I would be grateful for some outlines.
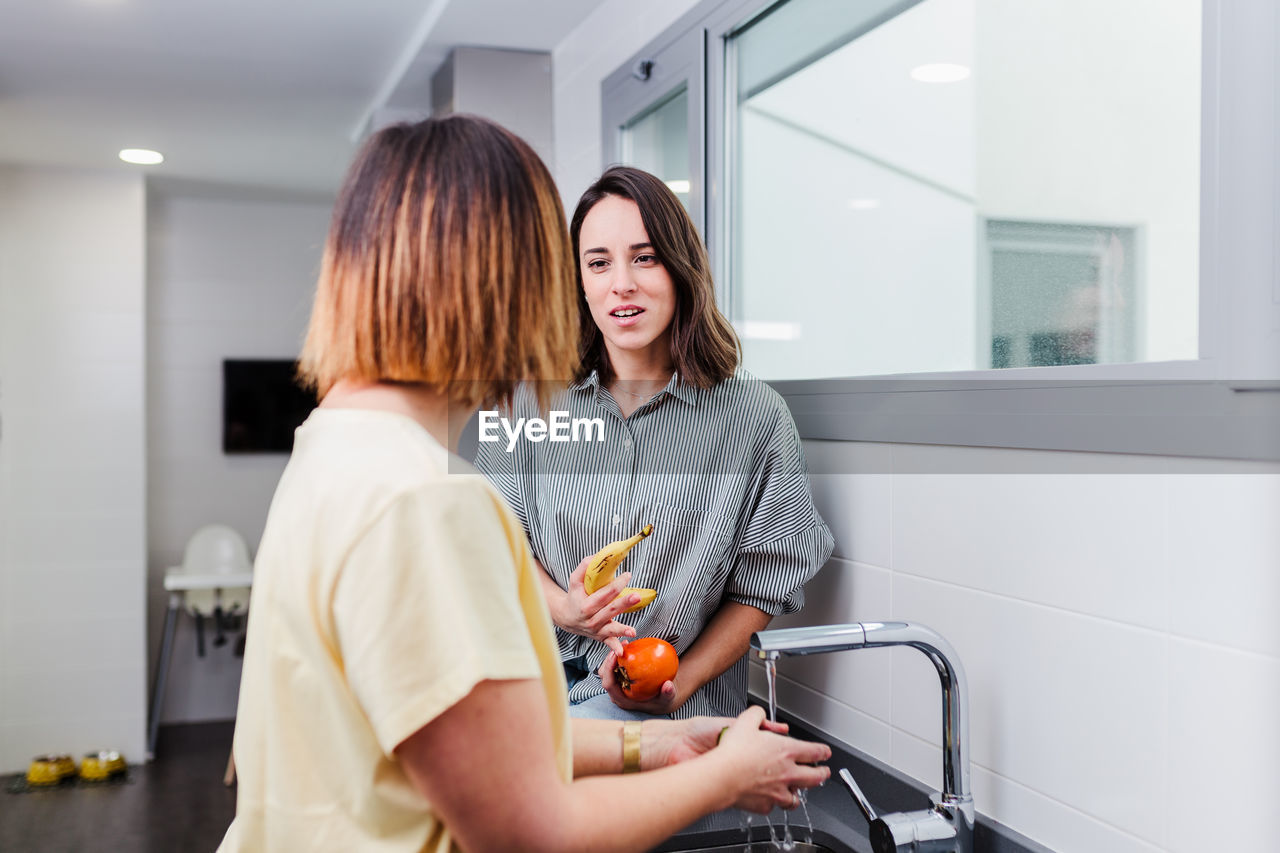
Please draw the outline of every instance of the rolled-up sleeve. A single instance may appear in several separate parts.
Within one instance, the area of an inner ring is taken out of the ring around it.
[[[834,538],[814,504],[798,434],[788,412],[780,413],[765,453],[750,514],[725,591],[725,599],[755,607],[773,616],[798,611],[804,604],[803,586],[825,563],[833,551]]]

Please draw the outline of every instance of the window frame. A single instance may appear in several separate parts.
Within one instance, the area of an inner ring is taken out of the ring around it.
[[[676,33],[664,44],[661,39],[653,43],[607,77],[602,83],[602,149],[605,167],[621,162],[622,139],[625,128],[671,98],[682,85],[688,94],[688,114],[690,181],[689,207],[695,223],[701,230],[707,221],[707,207],[704,190],[706,183],[706,53],[705,46],[706,30],[700,27],[690,27]]]
[[[1280,461],[1280,250],[1274,237],[1280,225],[1280,10],[1269,0],[1202,0],[1201,161],[1198,358],[1188,360],[994,369],[776,381],[771,383],[788,400],[803,438],[1150,454]],[[617,158],[615,123],[628,121],[625,109],[643,110],[642,103],[621,96],[618,84],[636,62],[684,41],[701,45],[704,119],[689,123],[702,137],[702,181],[695,177],[690,192],[701,196],[702,223],[723,312],[734,317],[735,295],[729,281],[732,190],[731,38],[785,0],[703,0],[604,81],[602,88],[606,166]],[[1069,436],[1051,421],[1069,415],[1079,434]],[[987,407],[984,429],[974,429],[977,406]],[[890,13],[898,14],[923,0],[901,0]]]

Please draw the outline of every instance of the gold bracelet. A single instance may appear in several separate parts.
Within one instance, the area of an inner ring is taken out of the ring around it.
[[[622,732],[623,762],[622,773],[632,773],[641,771],[640,753],[642,722],[637,720],[630,720],[623,723]]]

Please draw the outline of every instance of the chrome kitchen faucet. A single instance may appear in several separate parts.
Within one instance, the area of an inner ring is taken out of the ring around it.
[[[751,636],[751,651],[762,660],[774,660],[782,656],[818,654],[877,647],[908,646],[923,652],[935,666],[941,682],[943,706],[943,792],[933,795],[932,809],[878,816],[847,769],[840,769],[840,775],[868,823],[874,853],[973,853],[975,811],[969,785],[967,685],[964,672],[954,649],[942,636],[924,625],[907,622],[864,622],[860,623],[762,631]]]

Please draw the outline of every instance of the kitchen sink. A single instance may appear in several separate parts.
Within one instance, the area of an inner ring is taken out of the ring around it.
[[[681,849],[680,853],[748,853],[764,853],[775,849],[768,840],[755,842],[749,846],[743,842],[718,846]],[[851,849],[846,847],[834,848],[824,845],[805,842],[796,842],[791,848],[784,848],[792,853],[842,853]]]
[[[748,844],[745,832],[741,827],[733,830],[723,829],[675,836],[657,848],[654,852],[671,853],[771,853],[776,850],[783,850],[782,846],[774,847],[766,833],[762,835],[760,826],[752,830],[752,841]],[[810,834],[807,830],[801,832],[801,837],[809,837],[810,841],[796,840],[791,847],[785,849],[793,853],[864,853],[848,843],[822,830],[816,830]]]

